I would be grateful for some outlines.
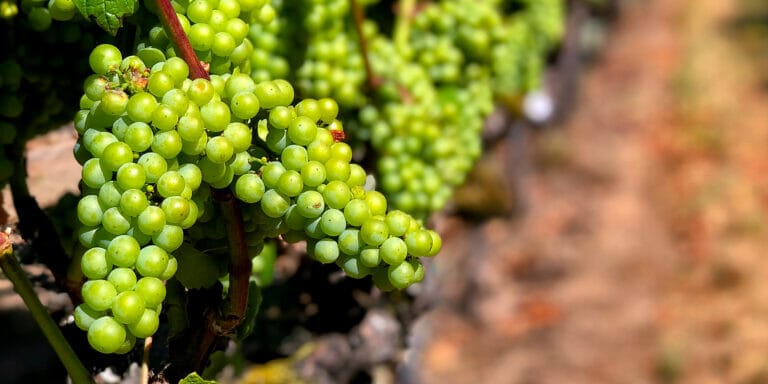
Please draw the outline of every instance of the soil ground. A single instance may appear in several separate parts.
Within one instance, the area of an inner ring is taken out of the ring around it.
[[[430,383],[619,383],[677,382],[686,383],[756,383],[768,381],[768,298],[766,246],[766,178],[768,131],[768,96],[764,88],[766,36],[748,20],[759,20],[754,5],[744,1],[627,1],[598,64],[584,78],[573,116],[563,125],[537,135],[529,142],[531,165],[524,168],[517,195],[523,202],[522,214],[512,218],[491,220],[480,225],[450,219],[444,223],[445,251],[433,263],[435,307],[415,328],[413,341],[418,352],[412,356],[411,366],[420,366],[423,374],[410,381]]]
[[[626,1],[598,62],[585,74],[573,114],[565,123],[522,138],[522,144],[498,147],[490,156],[516,175],[516,188],[503,195],[517,202],[517,214],[477,222],[444,215],[435,221],[445,240],[443,253],[431,263],[419,303],[429,308],[411,332],[400,381],[407,383],[759,383],[768,381],[768,225],[768,94],[766,90],[768,61],[767,24],[751,24],[760,1],[682,0]],[[30,188],[43,205],[53,204],[64,192],[76,190],[79,173],[71,154],[72,130],[63,130],[30,144]],[[4,308],[21,305],[4,285],[0,291]],[[525,150],[510,158],[509,148]]]

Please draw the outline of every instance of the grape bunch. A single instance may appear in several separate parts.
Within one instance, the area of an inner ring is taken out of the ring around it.
[[[171,1],[180,22],[198,58],[209,66],[209,73],[220,75],[231,73],[236,69],[243,73],[250,74],[251,60],[254,50],[253,42],[247,38],[253,26],[272,23],[276,13],[269,0],[194,0],[192,1]],[[161,26],[156,26],[150,30],[148,41],[139,45],[139,57],[143,56],[142,51],[146,51],[146,55],[157,55],[158,50],[169,56],[174,56],[172,45],[167,35]]]
[[[349,276],[359,278],[371,274],[382,289],[403,288],[423,278],[423,268],[416,258],[435,255],[440,249],[440,237],[400,210],[387,212],[387,201],[380,192],[363,190],[367,175],[363,168],[353,163],[351,146],[339,140],[344,136],[336,102],[331,99],[305,99],[293,106],[294,88],[285,80],[255,82],[249,75],[237,72],[210,76],[210,80],[189,78],[189,68],[181,58],[164,56],[150,67],[137,55],[124,57],[116,47],[106,44],[95,47],[88,60],[94,74],[86,79],[75,126],[80,136],[74,154],[82,166],[83,195],[78,204],[79,240],[84,248],[80,267],[88,280],[81,291],[85,302],[77,307],[75,323],[88,333],[90,344],[101,353],[119,353],[129,351],[136,339],[154,334],[165,295],[163,281],[175,277],[189,289],[212,285],[225,271],[226,258],[217,257],[216,249],[227,249],[226,234],[212,196],[230,188],[243,212],[252,258],[261,253],[265,241],[280,236],[287,241],[307,240],[309,255],[323,263],[337,262]]]
[[[317,98],[328,97],[335,98],[344,108],[361,107],[366,100],[361,91],[366,76],[363,59],[359,51],[357,39],[351,26],[350,5],[348,0],[305,1],[300,5],[306,9],[302,23],[306,30],[307,44],[301,64],[297,71],[297,85],[302,94]]]
[[[156,65],[156,71],[149,70],[138,56],[123,57],[116,47],[104,44],[96,47],[88,59],[94,74],[85,81],[81,109],[75,116],[75,126],[80,136],[74,154],[83,165],[82,173],[83,193],[77,207],[78,218],[82,225],[79,231],[79,241],[85,249],[81,256],[81,270],[88,280],[82,287],[83,302],[75,310],[75,323],[88,333],[88,340],[95,350],[105,353],[125,353],[131,349],[136,339],[151,336],[159,327],[159,315],[166,292],[164,282],[174,276],[179,263],[172,254],[183,243],[183,229],[193,226],[200,212],[192,197],[201,184],[202,172],[194,163],[178,159],[183,149],[195,153],[199,139],[191,144],[183,140],[181,133],[196,132],[197,137],[203,134],[203,116],[210,115],[190,105],[190,97],[200,96],[197,87],[188,93],[182,90],[182,84],[188,83],[188,65],[180,58],[170,58]],[[208,93],[212,98],[213,90],[209,83]]]
[[[18,5],[16,1],[4,0],[0,2],[0,19],[4,19],[12,21],[19,15],[19,5],[21,12],[25,17],[23,23],[25,27],[34,32],[42,32],[50,29],[54,21],[61,21],[82,20],[73,0],[22,0]]]

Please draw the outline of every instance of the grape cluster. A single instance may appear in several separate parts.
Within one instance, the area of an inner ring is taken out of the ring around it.
[[[272,25],[258,28],[259,33],[271,30],[263,40],[264,51],[253,55],[253,62],[263,69],[271,60],[283,67],[284,57],[295,71],[295,83],[302,96],[315,98],[332,97],[350,114],[345,118],[354,139],[370,143],[375,152],[378,189],[386,194],[394,207],[423,218],[445,206],[455,188],[461,184],[481,152],[481,132],[485,119],[492,111],[495,97],[507,99],[537,87],[547,51],[562,32],[562,1],[505,0],[449,0],[428,2],[417,7],[403,35],[396,22],[394,36],[390,37],[383,31],[390,26],[369,20],[363,25],[373,74],[381,85],[378,89],[370,89],[349,2],[337,0],[303,0],[278,5],[278,19]],[[275,35],[295,43],[290,51],[282,51],[272,43]],[[260,79],[273,78],[268,70],[258,70]],[[363,6],[372,7],[377,1],[362,1]]]
[[[341,133],[341,123],[337,120],[338,104],[331,99],[304,99],[294,107],[285,104],[276,106],[269,112],[265,141],[270,150],[280,154],[279,161],[269,161],[260,168],[260,176],[255,173],[244,174],[235,181],[235,195],[246,203],[258,203],[258,209],[249,209],[248,222],[253,222],[258,235],[272,237],[279,234],[288,242],[307,240],[308,255],[323,263],[337,263],[350,277],[359,278],[372,274],[377,285],[384,289],[403,288],[422,279],[423,271],[416,257],[434,256],[440,250],[440,240],[436,233],[422,228],[420,223],[404,212],[395,210],[387,213],[387,200],[381,193],[363,189],[367,175],[363,168],[356,164],[351,164],[352,150],[348,144],[334,139]]]
[[[138,56],[124,57],[116,47],[104,44],[96,47],[88,59],[94,74],[85,81],[81,109],[75,116],[75,125],[80,137],[75,149],[75,156],[82,164],[83,195],[77,206],[78,218],[82,225],[79,231],[79,241],[85,249],[81,257],[81,270],[88,280],[81,289],[83,301],[75,310],[75,323],[88,332],[89,344],[102,353],[124,353],[132,349],[135,339],[151,336],[158,328],[160,310],[166,293],[163,281],[174,276],[179,263],[172,254],[183,243],[183,229],[193,226],[201,212],[192,197],[201,184],[202,172],[194,163],[179,158],[185,148],[190,154],[201,151],[197,144],[201,142],[206,103],[200,110],[189,101],[201,93],[187,80],[189,68],[183,60],[174,57],[159,63],[150,71]],[[181,132],[197,134],[194,143],[184,141]],[[209,99],[213,94],[213,87],[208,83]],[[183,91],[182,86],[186,83],[191,91]]]
[[[175,277],[188,288],[208,287],[226,272],[226,259],[216,255],[227,248],[226,235],[212,195],[229,188],[240,203],[252,258],[261,253],[267,240],[280,236],[287,241],[308,240],[308,254],[322,263],[336,262],[351,277],[360,278],[370,274],[382,289],[403,288],[422,279],[424,270],[416,258],[435,255],[440,249],[440,237],[400,210],[388,212],[386,199],[380,192],[363,190],[367,175],[363,168],[351,162],[352,148],[340,140],[344,136],[336,102],[331,99],[305,99],[293,106],[294,88],[285,80],[256,82],[245,73],[213,75],[208,79],[188,79],[189,67],[178,57],[162,58],[150,67],[138,56],[124,57],[114,45],[97,45],[88,59],[94,74],[87,78],[74,126],[81,135],[74,154],[82,166],[83,195],[78,204],[79,240],[83,247],[81,269],[88,280],[81,291],[85,302],[77,307],[76,324],[88,333],[91,346],[105,354],[129,351],[136,339],[154,334],[165,293],[163,281]]]
[[[210,73],[219,75],[234,73],[235,69],[244,73],[251,73],[251,60],[254,50],[253,42],[247,38],[252,25],[269,24],[274,20],[276,13],[269,0],[194,0],[192,1],[173,1],[172,3],[182,26],[199,60],[208,64]],[[143,49],[156,54],[157,47],[162,47],[168,56],[173,56],[173,49],[169,39],[162,27],[157,26],[150,30],[148,42],[139,46],[139,57]]]
[[[345,108],[362,106],[365,101],[360,89],[366,77],[363,60],[358,48],[358,43],[351,25],[349,0],[305,1],[303,5],[306,9],[303,22],[308,38],[307,45],[301,65],[297,71],[297,86],[302,93],[316,98],[331,97],[335,99]]]
[[[258,82],[275,79],[283,79],[289,77],[290,67],[288,60],[284,55],[285,48],[295,49],[293,47],[280,44],[281,39],[289,39],[282,34],[286,29],[285,27],[286,19],[275,17],[270,23],[257,23],[251,24],[247,39],[252,43],[253,51],[250,57],[251,78]],[[276,5],[277,13],[283,8]]]
[[[25,17],[24,22],[25,28],[35,32],[42,32],[50,29],[54,21],[69,21],[75,19],[82,20],[73,0],[23,0],[18,4],[14,1],[5,0],[0,2],[0,19],[13,20],[19,13],[19,5],[22,13]]]

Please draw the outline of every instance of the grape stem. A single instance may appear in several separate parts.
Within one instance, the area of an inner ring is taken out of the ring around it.
[[[400,0],[398,3],[398,7],[393,34],[393,40],[397,48],[400,52],[404,52],[407,50],[411,24],[416,7],[417,0]]]
[[[171,41],[177,54],[189,65],[189,75],[191,79],[196,79],[201,78],[210,80],[209,75],[203,64],[198,58],[190,44],[189,40],[180,23],[170,0],[155,0],[159,14],[158,16],[163,26],[164,30]]]
[[[249,281],[251,270],[251,261],[248,256],[248,252],[242,216],[236,200],[229,189],[214,190],[213,198],[218,202],[223,214],[227,228],[230,254],[229,273],[229,284],[228,293],[221,309],[221,315],[216,318],[213,324],[216,334],[223,335],[229,334],[242,322],[247,308],[249,288]]]
[[[193,290],[188,291],[187,304],[188,326],[171,340],[172,363],[166,370],[167,377],[177,380],[192,371],[200,372],[205,365],[210,354],[217,348],[225,345],[226,336],[230,336],[244,319],[248,303],[249,281],[251,270],[251,261],[248,255],[245,233],[241,212],[231,191],[227,189],[213,191],[213,198],[220,206],[228,234],[230,260],[229,265],[229,286],[225,300],[221,298],[221,289]]]
[[[351,5],[353,13],[355,30],[358,37],[358,43],[362,56],[368,85],[371,91],[375,91],[380,87],[382,82],[381,78],[375,75],[370,64],[368,42],[363,30],[363,26],[365,19],[364,10],[357,0],[351,0]]]
[[[144,342],[142,359],[141,370],[141,384],[149,384],[149,360],[150,352],[152,345],[153,341],[153,337],[151,336],[146,338]]]
[[[91,376],[63,335],[61,331],[37,296],[31,283],[24,272],[14,254],[8,231],[0,233],[0,267],[6,276],[13,284],[15,289],[20,295],[35,321],[41,329],[46,338],[67,370],[74,383],[93,383]]]

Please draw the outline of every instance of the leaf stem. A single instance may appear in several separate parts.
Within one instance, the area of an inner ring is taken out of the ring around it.
[[[188,64],[190,71],[190,79],[196,79],[201,78],[206,79],[210,79],[209,74],[195,53],[179,21],[175,11],[169,0],[153,0],[156,2],[160,20],[166,33],[173,44],[177,54]]]
[[[93,383],[90,373],[85,368],[68,342],[37,296],[30,281],[13,253],[13,248],[7,232],[0,232],[0,266],[6,276],[13,284],[15,289],[19,294],[28,308],[33,318],[36,322],[68,372],[74,383]]]

